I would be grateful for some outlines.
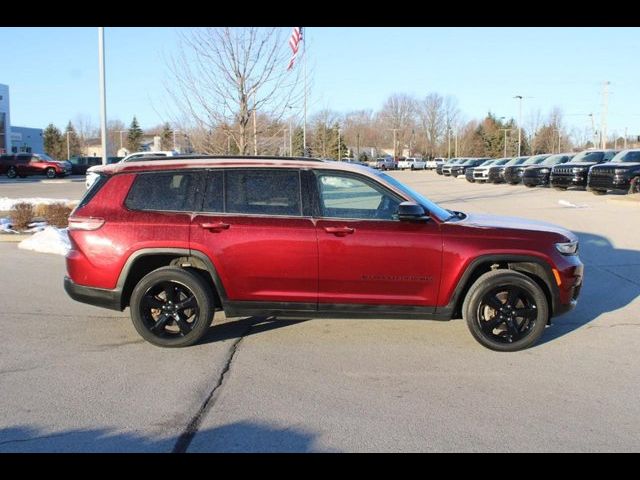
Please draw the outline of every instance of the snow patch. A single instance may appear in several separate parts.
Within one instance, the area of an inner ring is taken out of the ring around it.
[[[67,228],[60,229],[55,227],[47,226],[42,230],[36,233],[29,238],[24,240],[18,244],[18,248],[45,253],[50,253],[54,254],[65,255],[71,249]]]
[[[587,204],[575,204],[565,200],[559,200],[558,203],[563,206],[573,208],[586,208],[590,206]]]

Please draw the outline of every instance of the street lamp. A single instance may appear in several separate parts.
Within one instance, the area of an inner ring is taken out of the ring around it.
[[[521,135],[522,113],[522,102],[523,96],[519,95],[517,95],[513,97],[515,99],[519,99],[519,111],[518,132],[518,156],[521,156]]]
[[[68,152],[67,160],[70,160],[70,143],[69,136],[71,132],[69,129],[66,133],[67,139],[67,154]]]
[[[502,128],[501,131],[504,131],[504,155],[503,155],[506,159],[507,155],[507,132],[511,130],[511,128]]]

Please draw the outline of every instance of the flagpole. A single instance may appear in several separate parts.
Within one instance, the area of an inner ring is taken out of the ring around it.
[[[303,43],[304,71],[304,110],[303,133],[303,156],[307,157],[306,129],[307,123],[307,68],[306,45],[306,38],[308,30],[305,26],[305,28],[304,34],[302,39]]]

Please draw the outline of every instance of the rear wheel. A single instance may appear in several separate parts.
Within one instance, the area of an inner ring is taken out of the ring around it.
[[[630,183],[629,194],[640,193],[640,177],[636,177],[632,179]]]
[[[540,286],[532,279],[521,273],[509,270],[495,270],[482,274],[469,290],[462,307],[463,316],[471,333],[478,342],[489,349],[508,352],[521,350],[529,347],[536,343],[542,335],[547,324],[549,316],[548,302]]]
[[[7,177],[12,179],[17,177],[17,170],[14,166],[10,166],[7,172]]]
[[[183,269],[174,267],[163,267],[151,272],[141,279],[132,292],[130,303],[131,316],[134,327],[143,338],[154,345],[165,347],[183,347],[195,344],[205,335],[212,321],[215,310],[211,288],[199,275]]]
[[[49,179],[55,178],[56,174],[56,172],[54,168],[47,168],[46,172],[45,173],[47,178],[51,178]]]

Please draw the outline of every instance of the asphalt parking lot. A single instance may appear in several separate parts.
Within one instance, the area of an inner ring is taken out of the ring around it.
[[[462,320],[447,322],[404,320],[334,320],[302,319],[290,322],[267,318],[218,319],[202,344],[184,349],[160,349],[140,340],[127,315],[74,302],[63,292],[64,258],[20,250],[15,243],[0,242],[0,325],[5,336],[0,353],[0,452],[189,452],[234,451],[287,452],[580,451],[640,451],[640,245],[640,201],[576,191],[561,192],[504,185],[479,185],[438,176],[433,172],[393,172],[393,175],[447,208],[544,220],[567,227],[579,236],[586,278],[577,309],[555,320],[536,347],[516,353],[497,353],[481,347],[471,336]],[[0,182],[0,197],[46,197],[78,199],[84,191],[82,180],[63,179],[44,182]]]

